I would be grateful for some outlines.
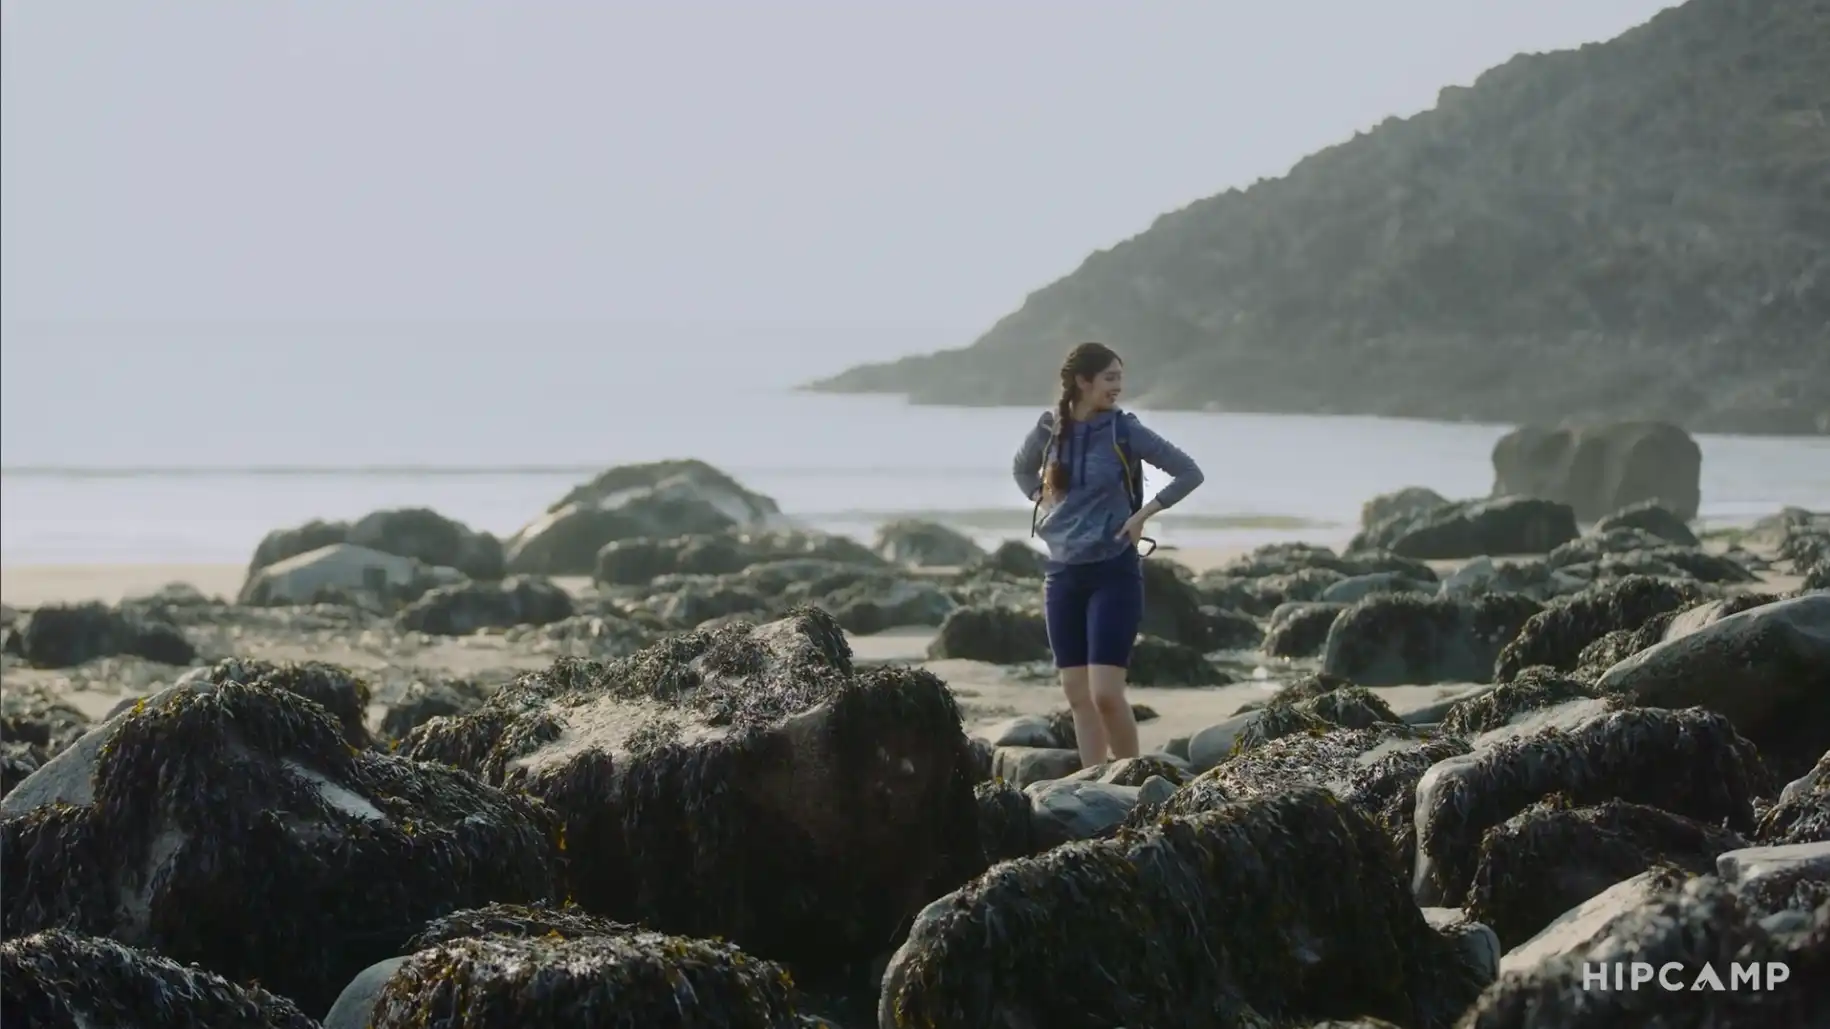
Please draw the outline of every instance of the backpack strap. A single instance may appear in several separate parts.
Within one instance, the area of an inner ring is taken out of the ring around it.
[[[1131,510],[1134,514],[1144,508],[1143,467],[1132,452],[1127,419],[1121,410],[1114,420],[1113,446],[1120,459],[1130,501]]]

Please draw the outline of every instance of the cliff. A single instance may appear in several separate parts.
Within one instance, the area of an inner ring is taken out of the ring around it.
[[[1303,160],[1285,177],[1210,197],[1163,216],[1141,234],[1089,257],[1075,272],[1037,291],[969,347],[852,369],[809,387],[832,392],[902,392],[918,403],[1048,403],[1059,357],[1082,338],[1108,341],[1127,357],[1131,400],[1153,408],[1372,414],[1483,421],[1665,419],[1699,431],[1830,433],[1830,4],[1820,0],[1691,0],[1606,43],[1516,58],[1483,74],[1472,87],[1443,89],[1434,109],[1380,126]]]

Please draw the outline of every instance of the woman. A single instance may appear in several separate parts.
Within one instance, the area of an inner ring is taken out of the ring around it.
[[[1106,762],[1108,747],[1116,759],[1139,754],[1138,730],[1125,694],[1127,667],[1143,613],[1142,559],[1137,548],[1149,519],[1183,499],[1204,480],[1193,459],[1116,407],[1123,383],[1123,363],[1112,349],[1090,341],[1072,349],[1060,371],[1061,395],[1055,410],[1044,413],[1013,459],[1013,474],[1021,490],[1046,513],[1036,530],[1049,547],[1045,593],[1046,626],[1051,649],[1071,711],[1083,767]],[[1143,501],[1141,460],[1171,474],[1173,480],[1148,502]]]

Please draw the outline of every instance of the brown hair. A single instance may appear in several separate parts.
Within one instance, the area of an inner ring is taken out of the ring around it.
[[[1067,425],[1072,419],[1073,406],[1080,397],[1079,379],[1092,379],[1120,361],[1119,355],[1108,346],[1095,342],[1084,342],[1074,347],[1068,354],[1060,369],[1060,396],[1056,407],[1052,438],[1049,449],[1050,459],[1044,471],[1045,493],[1057,497],[1065,495],[1070,483],[1070,474],[1061,456],[1061,444]]]

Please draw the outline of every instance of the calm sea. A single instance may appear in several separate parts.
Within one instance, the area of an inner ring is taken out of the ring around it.
[[[1010,458],[1038,410],[913,407],[893,398],[824,396],[793,392],[788,384],[841,365],[831,338],[805,352],[731,335],[672,342],[530,338],[520,345],[474,334],[444,345],[322,336],[253,342],[185,336],[69,338],[9,331],[5,355],[4,472],[0,474],[0,556],[6,564],[245,562],[264,532],[315,518],[352,518],[382,507],[429,506],[480,529],[510,534],[582,479],[614,464],[695,456],[726,470],[810,526],[867,538],[883,520],[913,515],[938,517],[992,541],[1026,535],[1030,510],[1010,479]],[[1296,538],[1338,543],[1353,532],[1364,499],[1413,483],[1453,496],[1485,495],[1491,487],[1490,449],[1506,428],[1386,419],[1152,412],[1138,412],[1202,463],[1208,483],[1166,517],[1157,535],[1165,545],[1228,545]],[[1830,439],[1702,437],[1704,519],[1743,523],[1787,504],[1830,509]]]

